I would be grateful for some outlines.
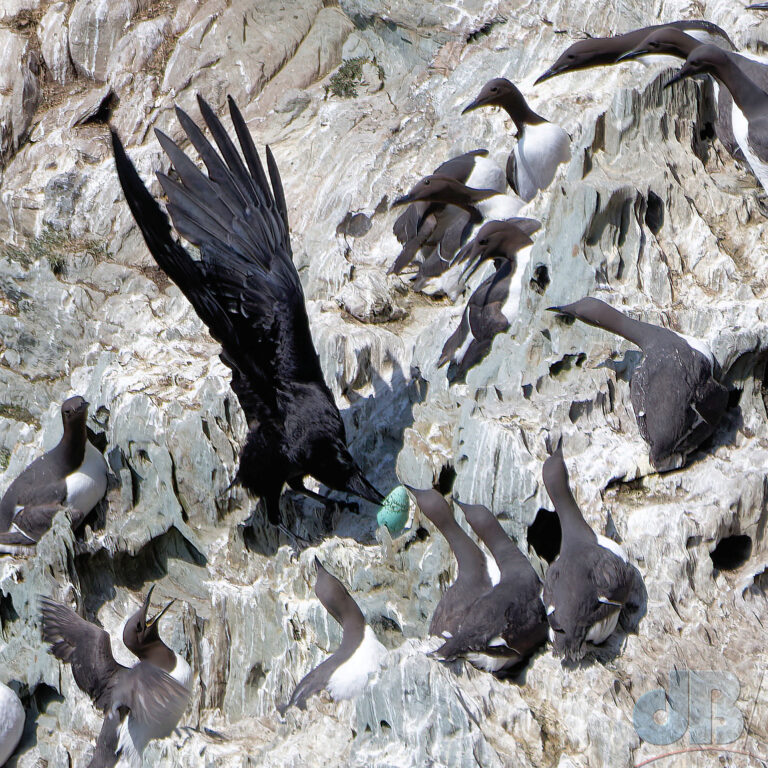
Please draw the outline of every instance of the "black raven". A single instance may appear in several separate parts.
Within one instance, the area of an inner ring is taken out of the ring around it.
[[[279,172],[269,146],[265,149],[271,188],[244,119],[230,96],[228,105],[243,157],[208,104],[198,95],[200,111],[218,147],[218,153],[189,116],[177,107],[178,120],[208,169],[206,176],[169,137],[156,129],[157,138],[173,164],[177,180],[159,172],[157,177],[169,201],[167,207],[177,233],[200,249],[201,259],[196,261],[171,235],[168,218],[143,184],[114,130],[112,136],[117,172],[129,206],[151,252],[161,269],[178,285],[222,348],[221,359],[232,371],[231,385],[247,417],[249,428],[235,480],[262,501],[268,520],[295,541],[280,519],[279,498],[285,482],[293,489],[327,504],[330,500],[305,488],[303,478],[309,474],[328,487],[380,504],[384,499],[363,474],[348,451],[344,426],[332,394],[325,382],[310,332],[301,283],[292,258],[285,198]]]

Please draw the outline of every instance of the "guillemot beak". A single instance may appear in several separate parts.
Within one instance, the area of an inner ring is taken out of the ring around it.
[[[462,115],[474,110],[484,105],[484,102],[478,99],[476,99],[473,101],[463,109],[461,113]]]
[[[534,81],[534,85],[537,85],[549,79],[558,74],[560,70],[553,66],[548,69]]]
[[[152,594],[155,588],[154,583],[150,588],[146,596],[142,606],[142,616],[146,625],[147,622],[147,615],[149,608]]]
[[[682,80],[687,76],[687,72],[685,71],[685,67],[683,67],[667,82],[664,84],[663,89],[665,89],[669,87],[675,83]]]
[[[764,3],[757,3],[747,6],[747,9],[760,10],[768,10],[768,2]]]
[[[649,49],[642,48],[637,48],[623,54],[616,59],[615,63],[634,59],[644,55],[652,53]]]
[[[408,204],[414,201],[413,196],[409,193],[398,198],[393,201],[391,205],[392,208],[403,205]]]
[[[146,621],[146,626],[148,628],[158,623],[161,618],[176,601],[173,599],[153,618]]]

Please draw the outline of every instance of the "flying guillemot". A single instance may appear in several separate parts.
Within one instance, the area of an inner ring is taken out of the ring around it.
[[[400,274],[420,252],[422,258],[415,281],[422,286],[442,264],[450,264],[458,251],[466,241],[473,226],[469,215],[465,210],[446,203],[420,201],[409,204],[393,225],[393,232],[404,247],[389,269],[389,273]],[[502,169],[487,158],[488,150],[478,149],[450,159],[436,168],[430,175],[449,177],[470,187],[493,189],[502,194],[506,188],[506,181]]]
[[[205,163],[208,173],[204,175],[174,142],[159,130],[155,132],[178,177],[157,173],[169,201],[167,209],[179,234],[200,249],[201,259],[196,261],[171,235],[168,219],[142,182],[114,131],[112,137],[118,175],[129,206],[150,250],[161,269],[179,286],[222,349],[220,358],[232,371],[231,387],[239,399],[249,426],[246,442],[241,451],[235,481],[261,500],[269,522],[284,532],[296,547],[298,537],[283,524],[280,511],[280,496],[284,485],[327,505],[336,502],[303,486],[307,474],[331,489],[346,492],[380,505],[384,499],[349,454],[344,424],[332,394],[325,381],[309,327],[302,286],[292,258],[286,203],[278,169],[270,148],[265,149],[271,189],[248,128],[234,101],[229,98],[229,108],[243,157],[208,104],[198,96],[200,111],[220,151],[215,150],[192,119],[178,107],[176,113],[185,133]]]
[[[89,403],[78,395],[65,400],[61,407],[63,430],[62,438],[54,448],[35,460],[11,483],[0,502],[0,553],[13,554],[29,554],[34,552],[34,546],[50,527],[54,516],[61,508],[70,508],[72,515],[72,526],[75,530],[105,494],[107,486],[107,466],[102,454],[88,439],[86,424]]]
[[[559,165],[570,160],[570,138],[564,129],[546,119],[532,110],[517,87],[506,78],[495,78],[485,84],[476,99],[463,109],[462,114],[486,106],[498,106],[505,110],[514,123],[517,131],[517,143],[508,156],[506,174],[509,185],[523,201],[530,202],[540,190],[546,189],[551,183]]]
[[[690,54],[704,43],[675,27],[661,27],[650,34],[636,47],[618,58],[617,62],[653,57],[653,59],[687,59]],[[746,159],[734,135],[734,125],[744,119],[728,88],[719,86],[719,82],[715,74],[711,73],[714,79],[714,87],[718,113],[715,129],[717,136],[730,154],[738,159]],[[721,48],[726,58],[734,64],[764,92],[768,87],[768,60],[752,54],[742,54]]]
[[[22,704],[16,693],[8,686],[0,681],[0,766],[4,766],[16,749],[22,737],[25,723],[25,712]]]
[[[478,668],[493,672],[507,670],[524,662],[547,638],[547,619],[540,597],[541,581],[528,560],[506,533],[494,515],[484,505],[469,505],[456,500],[473,530],[492,553],[500,572],[500,580],[491,591],[480,597],[468,608],[460,629],[434,653],[448,660],[463,657]]]
[[[530,257],[531,237],[541,226],[538,221],[526,218],[512,218],[505,221],[491,221],[483,224],[474,239],[457,254],[456,263],[466,263],[464,281],[487,260],[494,261],[494,272],[484,279],[471,294],[457,328],[445,343],[438,361],[438,368],[450,362],[448,377],[451,382],[462,382],[471,368],[484,359],[490,350],[495,336],[506,331],[519,309],[522,287],[522,278]]]
[[[314,592],[323,606],[342,627],[342,641],[338,649],[327,659],[307,674],[295,688],[287,705],[278,708],[282,715],[291,705],[305,710],[308,697],[326,689],[334,700],[350,699],[359,695],[367,686],[370,676],[378,671],[387,653],[386,649],[377,639],[372,629],[366,623],[363,614],[342,583],[325,569],[317,557],[314,559],[317,575]]]
[[[108,768],[115,765],[141,768],[143,751],[150,740],[165,738],[172,733],[188,705],[192,673],[188,663],[160,640],[158,622],[174,601],[169,602],[152,620],[147,618],[153,586],[139,610],[126,621],[123,631],[123,644],[140,660],[133,667],[125,667],[113,658],[109,633],[83,618],[68,607],[45,597],[40,598],[43,640],[50,644],[50,652],[57,658],[71,665],[73,677],[78,687],[88,695],[105,716],[90,768]]]
[[[662,327],[630,318],[604,302],[594,298],[585,298],[574,303],[548,309],[619,335],[640,347],[643,353],[643,360],[635,369],[630,380],[630,396],[640,434],[649,445],[651,462],[657,470],[668,469],[676,454],[684,457],[696,449],[716,428],[728,406],[728,391],[718,380],[720,369],[709,347],[703,342]]]
[[[507,219],[516,216],[523,204],[520,199],[491,188],[486,189],[470,187],[447,176],[431,175],[422,179],[406,194],[393,201],[392,207],[418,202],[423,202],[444,205],[461,209],[469,218],[469,224],[476,228],[487,220]],[[442,276],[441,281],[432,283],[454,300],[463,289],[463,285],[460,270],[452,268],[457,265],[456,257],[444,258],[445,253],[437,248],[422,265],[413,286],[413,290],[422,290],[428,280]],[[470,232],[465,239],[472,237]]]
[[[542,473],[545,487],[555,507],[562,531],[560,554],[548,568],[541,597],[550,627],[549,635],[556,655],[563,656],[570,661],[579,661],[587,652],[587,643],[601,644],[615,631],[621,611],[630,595],[634,579],[634,574],[623,548],[611,539],[596,534],[584,519],[570,489],[567,469],[563,459],[561,444],[545,461]]]
[[[613,36],[601,38],[590,37],[576,42],[569,46],[547,70],[535,80],[536,85],[557,75],[597,66],[614,64],[620,56],[635,48],[652,32],[663,27],[673,27],[684,31],[701,42],[727,45],[732,50],[734,46],[726,32],[715,24],[701,20],[682,20],[635,29],[629,32]]]
[[[701,45],[693,50],[688,56],[684,65],[664,87],[668,87],[682,79],[704,73],[714,75],[728,90],[733,100],[732,122],[733,134],[744,156],[764,190],[768,191],[768,94],[750,78],[741,65],[729,57],[728,53],[713,45]]]
[[[458,570],[456,579],[447,589],[434,610],[429,629],[430,634],[448,639],[458,632],[468,610],[480,596],[490,591],[493,585],[484,553],[456,521],[449,505],[440,493],[433,489],[420,490],[404,485],[414,497],[420,510],[438,529],[445,538],[456,559]]]

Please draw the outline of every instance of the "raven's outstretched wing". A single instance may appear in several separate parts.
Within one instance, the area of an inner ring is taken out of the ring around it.
[[[114,132],[113,141],[118,174],[131,210],[157,263],[182,290],[223,350],[220,359],[233,370],[232,385],[250,423],[280,414],[277,394],[294,382],[313,383],[332,400],[324,381],[309,329],[301,284],[291,256],[285,199],[277,167],[268,146],[266,152],[271,187],[242,115],[230,97],[229,109],[242,152],[242,156],[207,103],[198,97],[201,112],[218,148],[218,153],[186,112],[176,109],[181,124],[206,166],[207,175],[200,171],[172,140],[157,130],[159,141],[172,162],[178,179],[159,173],[158,178],[168,198],[168,210],[178,233],[201,250],[201,261],[193,260],[185,249],[171,237],[168,219],[141,181]]]

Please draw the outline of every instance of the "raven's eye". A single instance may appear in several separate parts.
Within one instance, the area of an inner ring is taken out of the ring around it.
[[[426,179],[428,180],[424,180],[424,184],[428,186],[430,184],[430,180]]]
[[[570,60],[574,60],[575,59],[575,55],[573,54],[568,54],[567,58]]]
[[[495,86],[490,89],[492,93],[498,92],[498,87]]]

